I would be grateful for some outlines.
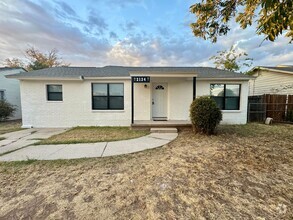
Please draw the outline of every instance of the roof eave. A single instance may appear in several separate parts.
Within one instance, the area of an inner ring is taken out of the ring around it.
[[[12,68],[6,67],[8,68],[6,68],[1,69],[0,67],[0,71],[4,71],[17,70],[21,70],[21,69],[25,71],[26,72],[28,72],[25,68],[21,67],[14,68],[13,66]]]
[[[130,76],[142,76],[159,77],[196,77],[199,75],[195,72],[186,72],[188,71],[180,72],[176,71],[166,72],[162,73],[161,71],[129,71]]]
[[[293,74],[293,72],[291,71],[286,71],[275,69],[268,68],[264,67],[255,67],[250,71],[260,70],[264,70],[274,72],[278,72],[282,73]]]
[[[237,77],[223,77],[219,78],[213,77],[198,77],[197,80],[215,80],[224,81],[226,80],[231,81],[235,80],[233,81],[250,81],[248,80],[253,79],[256,77],[244,77],[246,78],[239,77],[235,78]]]
[[[130,81],[131,77],[129,76],[99,76],[95,77],[84,77],[85,80],[101,80],[99,79],[104,80],[109,80],[107,79],[112,80],[124,80],[129,79]]]
[[[83,76],[73,77],[69,77],[71,78],[67,77],[38,77],[22,76],[4,76],[7,78],[22,80],[71,80],[80,81],[84,80],[84,77]]]

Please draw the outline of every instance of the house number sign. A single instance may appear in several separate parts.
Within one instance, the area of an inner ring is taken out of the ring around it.
[[[150,81],[150,77],[148,76],[137,76],[133,77],[133,82],[136,83],[149,83]]]

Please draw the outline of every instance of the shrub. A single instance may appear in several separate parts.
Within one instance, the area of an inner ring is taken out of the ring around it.
[[[199,132],[207,134],[213,134],[217,125],[219,124],[222,119],[222,114],[215,101],[209,97],[200,97],[195,99],[192,103],[190,107],[190,116],[193,127],[196,132]]]
[[[13,116],[13,115],[16,110],[16,108],[11,104],[5,100],[0,100],[0,121],[2,121],[6,120],[10,117]]]

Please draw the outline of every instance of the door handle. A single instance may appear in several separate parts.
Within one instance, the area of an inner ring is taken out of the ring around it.
[[[152,105],[154,105],[154,100],[152,100]]]

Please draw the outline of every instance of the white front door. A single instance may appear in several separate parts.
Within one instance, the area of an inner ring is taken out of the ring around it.
[[[166,120],[167,118],[167,85],[168,87],[167,83],[153,83],[152,86],[152,118],[155,120]]]

